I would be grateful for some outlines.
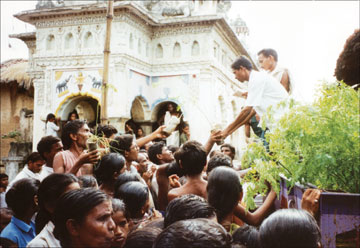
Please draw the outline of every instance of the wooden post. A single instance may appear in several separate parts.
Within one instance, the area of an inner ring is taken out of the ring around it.
[[[107,11],[107,15],[106,32],[104,48],[104,58],[103,79],[102,86],[101,107],[101,123],[103,124],[107,124],[107,118],[108,120],[107,111],[107,96],[109,72],[110,47],[111,33],[111,28],[113,17],[114,10],[113,9],[113,0],[108,0]]]

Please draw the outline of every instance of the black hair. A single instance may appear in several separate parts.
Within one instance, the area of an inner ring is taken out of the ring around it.
[[[305,210],[291,209],[280,209],[272,214],[261,224],[259,232],[260,242],[263,248],[272,247],[276,248],[295,247],[299,247],[317,248],[319,243],[321,242],[321,237],[320,230],[314,218]]]
[[[269,48],[265,49],[263,49],[256,54],[258,55],[262,54],[264,56],[268,58],[270,56],[272,56],[277,63],[278,59],[278,55],[277,52],[273,49]]]
[[[253,68],[251,63],[249,59],[244,56],[242,56],[238,58],[231,66],[232,69],[239,70],[241,66],[242,67],[246,68],[248,70],[252,70],[252,68]]]
[[[130,218],[130,216],[127,210],[126,211],[126,206],[124,202],[121,200],[116,198],[112,198],[111,200],[112,202],[113,214],[114,214],[119,211],[123,212],[123,214],[128,221]]]
[[[71,115],[74,114],[76,115],[76,119],[79,119],[79,116],[75,108],[74,110],[69,113],[68,116],[67,120],[70,121]]]
[[[143,228],[132,230],[128,235],[125,243],[124,248],[140,248],[138,247],[145,248],[152,248],[154,242],[157,237],[162,231],[163,230],[159,228],[147,227],[143,227]]]
[[[34,202],[34,197],[37,193],[41,181],[30,178],[24,178],[15,182],[12,186],[7,192],[5,198],[7,204],[9,208],[13,211],[15,216],[19,217],[23,217],[27,210]]]
[[[167,146],[168,150],[170,150],[173,154],[179,150],[181,148],[178,146],[172,145],[168,145],[170,146]]]
[[[117,178],[114,184],[114,187],[115,189],[120,187],[122,185],[128,182],[134,182],[132,181],[139,182],[140,182],[139,176],[137,174],[133,173],[126,172],[121,174],[120,174]]]
[[[101,137],[105,136],[106,138],[110,138],[113,134],[117,134],[118,132],[118,131],[114,126],[110,125],[103,125],[99,124],[97,128],[97,130],[96,132],[97,136]]]
[[[26,159],[26,163],[29,164],[27,163],[32,162],[41,161],[45,159],[40,155],[40,153],[39,152],[32,152]]]
[[[207,192],[209,204],[215,208],[216,210],[219,223],[221,223],[226,216],[237,206],[242,189],[239,176],[235,170],[231,168],[223,166],[221,166],[214,169],[210,174],[208,178]]]
[[[109,196],[108,196],[100,190],[96,190],[92,188],[86,188],[80,189],[72,190],[66,193],[58,200],[54,215],[54,220],[55,228],[53,232],[56,238],[59,240],[62,247],[71,247],[71,240],[70,235],[66,226],[67,220],[71,219],[78,223],[82,223],[91,210],[102,203],[110,200]]]
[[[51,113],[49,113],[46,118],[46,123],[52,119],[55,119],[55,115]]]
[[[209,162],[208,160],[207,169],[207,173],[209,174],[213,169],[217,167],[222,166],[232,167],[231,160],[232,159],[228,156],[224,154],[217,154],[210,158]]]
[[[80,186],[82,187],[80,188],[97,188],[98,184],[96,178],[94,176],[90,175],[83,175],[78,177]]]
[[[166,166],[166,176],[169,177],[171,175],[175,174],[179,176],[180,177],[182,177],[184,175],[184,171],[182,170],[180,166],[177,162],[178,161],[174,161],[170,163]]]
[[[17,243],[16,243],[11,240],[4,237],[0,237],[0,247],[5,248],[13,248],[18,247]]]
[[[95,169],[95,174],[97,178],[100,183],[108,182],[112,181],[115,173],[121,174],[120,173],[120,171],[124,168],[125,162],[125,158],[121,155],[118,153],[109,153],[102,157],[102,158],[99,163],[99,166]]]
[[[175,153],[174,157],[179,165],[181,160],[181,164],[184,174],[187,175],[195,175],[200,174],[203,170],[206,164],[207,160],[207,154],[204,148],[199,142],[195,141],[188,141]]]
[[[258,229],[253,226],[247,225],[245,225],[238,228],[233,232],[232,236],[233,240],[233,244],[238,244],[246,246],[248,248],[261,248],[259,238],[259,234]]]
[[[157,228],[164,229],[164,218],[158,218],[151,220],[144,224],[143,227],[148,227]]]
[[[191,248],[216,248],[220,247],[225,248],[231,248],[231,237],[223,227],[219,224],[215,222],[208,219],[198,218],[199,219],[184,220],[178,221],[169,226],[159,234],[154,243],[154,248],[165,248],[169,247],[178,248],[186,247]]]
[[[47,211],[45,205],[50,207],[55,208],[57,201],[64,192],[69,185],[75,182],[79,181],[73,174],[53,173],[48,176],[42,181],[38,190],[38,201],[39,209],[38,213],[36,217],[35,226],[36,233],[39,234],[44,227],[51,219],[51,214]]]
[[[166,227],[177,221],[181,220],[201,218],[207,218],[216,217],[216,213],[214,208],[208,204],[206,200],[199,196],[191,194],[187,194],[176,198],[171,201],[168,205],[165,212],[164,223],[164,227]]]
[[[41,156],[45,159],[44,154],[46,152],[51,152],[52,146],[54,144],[55,144],[62,141],[57,137],[50,135],[49,136],[45,136],[41,138],[37,145],[37,150]]]
[[[7,174],[3,173],[0,173],[0,179],[7,178],[9,178]]]
[[[63,129],[61,139],[65,150],[70,148],[71,145],[73,141],[72,140],[70,136],[70,134],[77,134],[82,127],[86,124],[84,121],[80,120],[74,120],[66,123]]]
[[[122,199],[124,202],[129,212],[131,218],[136,218],[140,217],[141,213],[140,213],[142,208],[146,203],[149,198],[149,190],[147,186],[139,182],[137,182],[131,181],[133,182],[128,182],[119,186],[120,187],[116,188],[115,187],[114,198]]]
[[[125,134],[115,137],[115,139],[110,142],[110,152],[114,152],[122,154],[124,157],[125,155],[125,151],[130,151],[130,148],[133,142],[134,137],[130,134]]]
[[[162,154],[162,150],[164,146],[165,148],[165,143],[163,142],[157,142],[150,146],[148,150],[149,160],[154,163],[158,165],[161,163],[157,157],[158,154]]]

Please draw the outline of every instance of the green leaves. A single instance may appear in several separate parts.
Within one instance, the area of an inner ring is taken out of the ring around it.
[[[290,103],[290,110],[279,122],[277,128],[267,135],[266,139],[270,141],[270,153],[265,154],[258,146],[262,144],[251,145],[243,157],[243,163],[252,167],[260,173],[260,178],[276,179],[280,173],[288,177],[291,183],[300,182],[308,182],[314,184],[320,188],[330,190],[337,190],[355,193],[360,191],[360,139],[359,135],[360,121],[359,105],[360,101],[360,94],[342,82],[331,84],[323,84],[317,99],[310,105],[303,105],[294,102]],[[259,163],[255,163],[256,158],[262,160],[264,165],[260,168]],[[255,185],[262,181],[252,181],[256,188],[261,188]],[[250,200],[251,196],[246,196]]]

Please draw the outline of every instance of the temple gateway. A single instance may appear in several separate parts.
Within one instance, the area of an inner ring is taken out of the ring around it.
[[[114,1],[114,17],[112,23],[107,111],[109,123],[123,132],[125,124],[130,119],[142,127],[146,133],[151,132],[161,110],[171,101],[180,107],[185,120],[189,123],[192,138],[204,143],[207,139],[214,124],[226,125],[239,113],[244,101],[232,94],[241,87],[234,77],[230,65],[240,55],[249,55],[238,38],[228,20],[227,12],[231,6],[231,2],[222,0],[204,1]],[[96,117],[101,109],[101,90],[103,70],[103,56],[106,27],[106,17],[107,1],[58,1],[39,0],[35,9],[18,13],[15,17],[36,27],[36,32],[17,34],[10,36],[23,40],[29,48],[29,74],[33,79],[35,91],[34,98],[34,117],[33,148],[45,133],[45,118],[48,113],[54,113],[65,122],[70,112],[76,109],[82,119],[94,124],[100,120]],[[227,139],[238,148],[244,146],[244,130],[240,129]]]

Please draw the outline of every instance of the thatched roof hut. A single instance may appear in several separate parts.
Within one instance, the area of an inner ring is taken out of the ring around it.
[[[19,87],[24,88],[28,90],[33,84],[32,80],[28,74],[27,72],[28,68],[28,60],[20,59],[11,59],[1,64],[0,69],[1,67],[0,84],[6,84],[17,83]]]

